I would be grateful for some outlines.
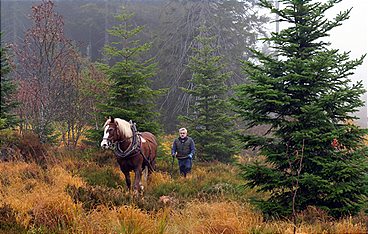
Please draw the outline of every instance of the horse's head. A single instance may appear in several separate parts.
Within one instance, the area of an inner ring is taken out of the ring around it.
[[[104,150],[105,149],[111,148],[114,143],[118,140],[119,136],[119,131],[117,123],[112,116],[105,122],[104,127],[104,132],[103,139],[101,142],[101,146]]]
[[[103,138],[100,145],[103,149],[107,149],[112,148],[114,143],[118,141],[122,141],[127,138],[130,138],[132,135],[129,122],[126,121],[118,118],[116,118],[111,117],[105,122],[104,127],[104,133]]]

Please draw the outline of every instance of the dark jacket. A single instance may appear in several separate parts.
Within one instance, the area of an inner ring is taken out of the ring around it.
[[[195,145],[193,139],[190,137],[180,138],[180,137],[176,139],[175,139],[172,146],[172,154],[173,156],[176,152],[177,153],[176,157],[179,159],[184,159],[189,157],[193,157],[195,152]]]

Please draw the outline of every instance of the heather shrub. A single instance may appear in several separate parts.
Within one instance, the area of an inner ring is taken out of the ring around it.
[[[95,186],[104,186],[110,188],[116,188],[125,186],[125,182],[122,176],[122,174],[117,168],[107,167],[101,167],[92,163],[87,163],[86,162],[85,167],[79,169],[78,174],[90,185]]]

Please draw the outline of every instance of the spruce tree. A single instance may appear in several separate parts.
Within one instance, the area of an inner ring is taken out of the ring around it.
[[[119,23],[107,31],[112,38],[112,43],[104,46],[104,52],[112,64],[107,71],[107,75],[112,80],[111,95],[106,105],[102,106],[103,114],[109,116],[119,117],[128,121],[131,120],[137,123],[137,126],[140,131],[149,131],[155,133],[159,132],[159,125],[157,121],[159,113],[154,109],[156,108],[155,101],[157,97],[162,91],[160,90],[154,90],[150,87],[152,78],[156,75],[156,65],[154,58],[144,59],[145,54],[151,47],[150,43],[140,43],[138,37],[144,28],[143,26],[136,26],[132,25],[132,21],[133,13],[129,13],[122,9],[122,12],[115,17]]]
[[[243,70],[252,83],[241,85],[238,89],[234,102],[248,127],[269,126],[269,132],[265,135],[244,135],[243,139],[249,147],[259,147],[261,155],[265,156],[266,160],[242,167],[243,176],[247,179],[249,185],[269,194],[268,198],[258,203],[265,213],[272,216],[286,216],[304,209],[308,206],[315,206],[325,210],[336,217],[357,213],[367,201],[368,185],[368,147],[363,144],[363,138],[367,131],[352,124],[355,118],[353,112],[364,104],[360,98],[364,91],[362,82],[352,83],[349,77],[357,66],[361,65],[365,55],[357,59],[350,59],[349,53],[330,48],[330,43],[326,42],[330,31],[349,18],[349,10],[341,12],[332,20],[325,19],[325,12],[342,0],[333,0],[323,3],[307,0],[300,1],[288,0],[280,0],[283,9],[276,9],[266,0],[261,0],[261,5],[272,10],[278,16],[280,21],[287,21],[289,27],[277,33],[273,33],[266,39],[273,44],[274,55],[266,55],[253,50],[257,62],[244,62]]]
[[[202,27],[200,35],[196,37],[198,48],[193,48],[194,55],[190,57],[189,67],[192,73],[192,89],[182,89],[186,92],[191,95],[192,99],[190,106],[189,116],[182,117],[188,125],[191,136],[195,139],[198,158],[201,160],[216,160],[224,162],[229,162],[236,151],[234,128],[232,119],[229,115],[230,110],[227,95],[228,88],[225,83],[230,77],[230,73],[224,71],[224,65],[221,60],[221,56],[216,55],[216,49],[214,46],[214,38],[205,34],[209,33]]]
[[[12,96],[16,90],[16,86],[9,75],[11,68],[9,62],[9,60],[7,48],[3,48],[2,35],[2,31],[0,34],[1,45],[0,49],[1,59],[1,101],[0,124],[0,129],[3,129],[16,126],[14,125],[18,122],[16,117],[11,111],[17,106],[16,102],[12,100]]]

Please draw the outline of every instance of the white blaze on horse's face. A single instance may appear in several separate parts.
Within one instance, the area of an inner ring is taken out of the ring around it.
[[[103,139],[101,142],[101,144],[100,144],[103,149],[108,149],[109,147],[109,143],[107,139],[108,139],[109,135],[108,130],[109,126],[107,125],[104,130],[104,134]]]

